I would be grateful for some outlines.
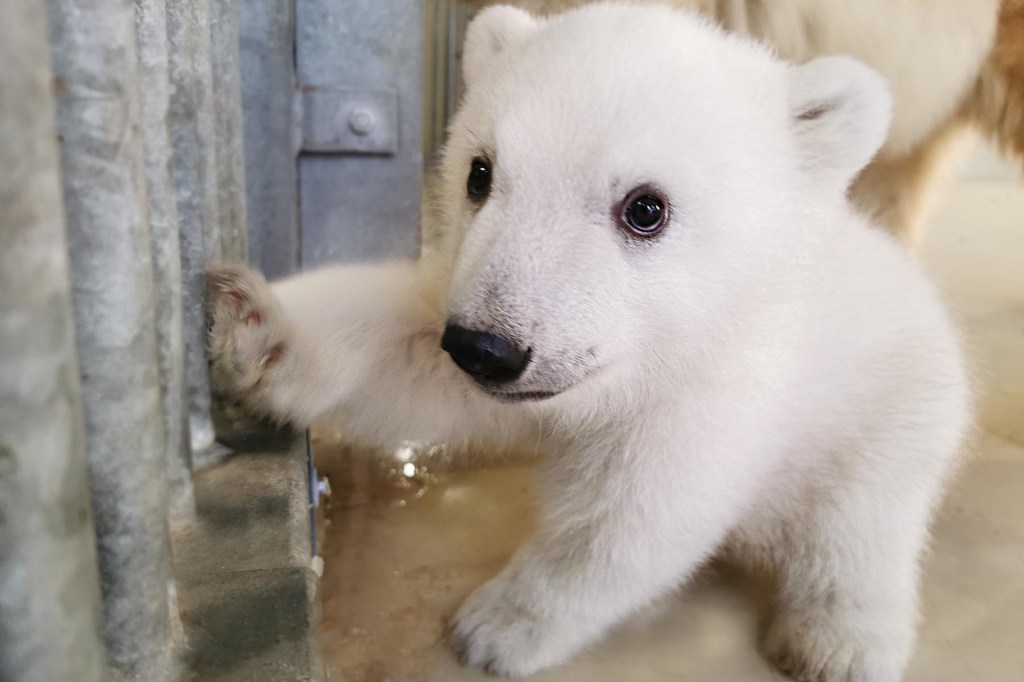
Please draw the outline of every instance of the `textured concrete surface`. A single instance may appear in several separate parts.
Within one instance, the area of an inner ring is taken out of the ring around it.
[[[316,631],[318,616],[316,600],[316,575],[308,569],[282,568],[227,574],[216,574],[188,581],[181,600],[182,617],[190,643],[187,659],[189,670],[184,679],[200,682],[314,682],[324,679],[317,667],[318,654],[311,633]]]
[[[305,456],[288,451],[293,444],[289,441],[278,453],[273,451],[235,455],[222,465],[205,470],[196,475],[196,517],[177,528],[175,533],[177,573],[180,580],[211,572],[230,572],[308,566],[311,555],[310,548],[309,513]],[[276,445],[269,440],[264,447]]]
[[[108,678],[100,636],[100,598],[77,365],[75,359],[67,256],[59,174],[45,2],[0,3],[0,91],[0,146],[4,160],[0,168],[0,533],[0,680],[7,682],[99,682]]]
[[[238,454],[195,475],[196,516],[174,529],[175,566],[179,587],[179,601],[188,647],[185,658],[189,668],[187,679],[205,682],[268,682],[317,681],[323,679],[316,637],[319,615],[318,576],[310,569],[310,532],[305,438],[301,435],[276,432],[256,432],[242,427],[226,438]]]
[[[85,0],[50,0],[50,30],[54,74],[58,93],[57,120],[60,145],[64,203],[67,218],[74,314],[81,380],[104,609],[104,636],[111,665],[125,678],[147,682],[173,679],[175,662],[169,603],[173,595],[168,526],[167,464],[154,314],[153,279],[140,122],[134,3]]]

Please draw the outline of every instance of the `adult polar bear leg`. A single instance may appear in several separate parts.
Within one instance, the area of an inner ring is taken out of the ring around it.
[[[218,265],[208,271],[208,306],[212,319],[209,347],[215,387],[265,415],[306,428],[321,417],[336,420],[355,441],[388,447],[406,439],[460,445],[479,440],[498,445],[513,443],[536,424],[526,412],[498,404],[477,391],[440,348],[442,316],[434,283],[412,262],[322,268],[269,285],[260,274],[242,266]]]
[[[564,437],[565,442],[545,445],[552,455],[544,460],[540,482],[541,511],[538,531],[520,548],[502,572],[471,595],[451,621],[451,646],[462,662],[503,676],[522,677],[563,663],[628,616],[679,586],[717,548],[728,528],[743,511],[759,476],[757,464],[732,455],[745,446],[734,439],[717,443],[679,443],[652,424],[671,418],[666,414],[629,417],[634,427],[612,424],[606,429]],[[632,436],[615,437],[616,430]]]

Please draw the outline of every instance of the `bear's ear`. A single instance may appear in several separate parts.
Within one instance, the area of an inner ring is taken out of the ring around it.
[[[467,87],[472,87],[500,54],[530,36],[540,25],[540,20],[527,12],[511,6],[500,5],[486,8],[474,17],[468,26],[463,46],[463,78]]]
[[[846,57],[823,57],[792,68],[789,83],[790,113],[805,170],[812,176],[845,191],[856,175],[871,159],[885,141],[891,117],[892,101],[888,85],[883,77],[859,61]]]

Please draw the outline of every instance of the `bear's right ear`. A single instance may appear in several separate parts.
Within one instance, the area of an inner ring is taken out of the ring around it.
[[[495,59],[510,47],[524,40],[536,31],[540,25],[540,20],[527,12],[511,6],[500,5],[486,8],[474,17],[468,26],[463,47],[463,78],[467,87],[472,87],[488,69]]]
[[[805,171],[811,177],[824,181],[825,185],[845,191],[854,178],[885,142],[891,117],[892,100],[887,83],[882,76],[857,60],[848,57],[830,56],[816,59],[799,66],[791,67],[789,91],[791,120]]]

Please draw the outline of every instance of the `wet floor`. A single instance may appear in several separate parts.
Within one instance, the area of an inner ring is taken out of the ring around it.
[[[948,292],[964,323],[981,386],[980,427],[973,456],[942,507],[924,577],[924,613],[918,647],[907,678],[909,682],[1010,682],[1024,679],[1024,386],[1024,187],[1002,178],[962,178],[941,201],[919,258]],[[441,457],[405,450],[373,457],[354,455],[321,432],[316,446],[320,468],[330,476],[334,494],[327,512],[323,548],[323,643],[332,681],[359,682],[422,680],[457,682],[488,679],[484,674],[459,667],[443,645],[444,620],[474,588],[497,572],[531,528],[530,466],[523,464],[492,469],[446,471]],[[620,629],[569,665],[533,679],[570,682],[685,680],[689,682],[782,682],[756,654],[756,586],[726,566],[713,565],[655,611]]]

